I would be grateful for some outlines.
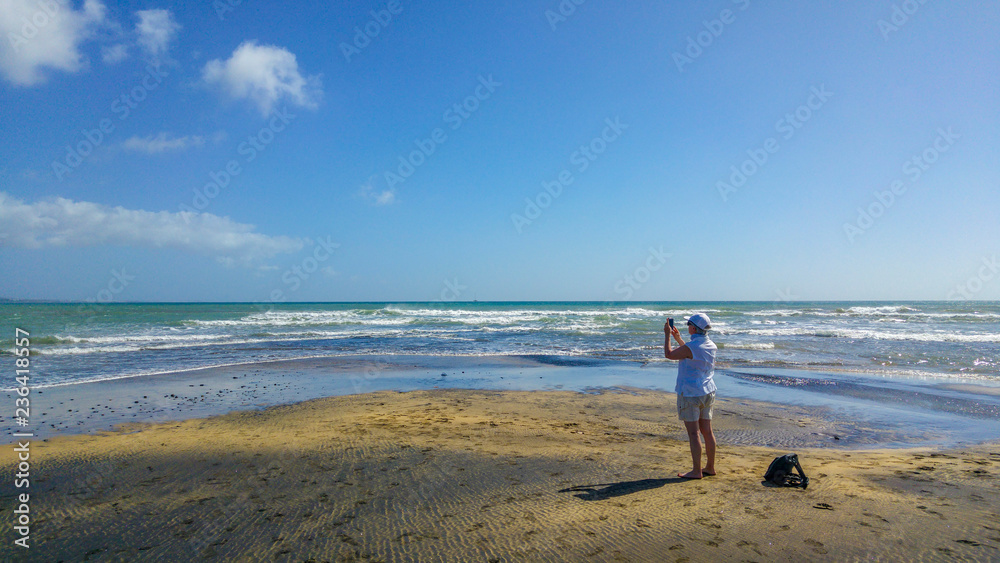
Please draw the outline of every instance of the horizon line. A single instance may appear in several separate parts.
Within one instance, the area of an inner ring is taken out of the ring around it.
[[[945,299],[827,299],[805,300],[655,300],[629,301],[601,300],[483,300],[461,301],[420,300],[302,301],[286,301],[282,302],[262,301],[133,301],[97,302],[44,299],[20,299],[0,298],[0,305],[13,304],[41,304],[99,306],[168,304],[177,305],[217,304],[236,305],[304,305],[327,304],[430,304],[455,305],[528,303],[545,304],[566,304],[570,303],[587,304],[661,304],[684,303],[764,303],[783,304],[806,303],[975,303],[996,303],[1000,300],[990,299],[951,300]]]

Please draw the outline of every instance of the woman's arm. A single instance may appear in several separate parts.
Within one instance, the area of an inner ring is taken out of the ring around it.
[[[664,354],[665,358],[673,360],[692,359],[693,355],[680,336],[679,330],[674,326],[672,330],[668,323],[664,327],[665,340],[664,347]],[[672,334],[678,344],[677,348],[671,348],[670,337]]]

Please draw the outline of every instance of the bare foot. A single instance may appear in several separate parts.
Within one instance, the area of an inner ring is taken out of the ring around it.
[[[703,468],[702,472],[703,476],[715,476],[716,472],[713,470],[711,471]]]
[[[686,479],[701,479],[703,475],[699,472],[697,473],[693,471],[686,473],[677,473],[678,477]]]

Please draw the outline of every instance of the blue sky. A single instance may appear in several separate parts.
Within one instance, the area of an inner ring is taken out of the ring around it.
[[[0,20],[0,259],[4,268],[0,297],[96,301],[625,300],[1000,299],[1000,165],[1000,5],[994,2],[912,2],[762,3],[754,0],[623,4],[588,0],[475,4],[461,2],[241,3],[219,14],[220,3],[1,1]]]

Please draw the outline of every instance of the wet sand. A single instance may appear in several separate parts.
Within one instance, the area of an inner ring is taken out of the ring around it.
[[[845,449],[837,446],[836,427],[802,409],[726,398],[717,405],[718,475],[695,482],[675,478],[690,462],[687,441],[675,413],[674,395],[651,390],[613,389],[598,393],[440,389],[346,395],[180,422],[127,425],[112,433],[56,437],[32,442],[32,549],[26,552],[5,541],[0,548],[0,559],[55,560],[484,561],[528,561],[903,560],[995,560],[1000,557],[1000,444],[991,443],[954,450],[910,449]],[[808,490],[775,488],[760,484],[770,459],[795,448],[811,481]],[[0,534],[12,539],[12,488],[2,488]],[[0,472],[13,474],[13,445],[0,446]],[[752,444],[788,444],[786,449]]]
[[[123,423],[183,420],[294,403],[310,399],[380,391],[407,391],[445,388],[520,391],[580,391],[624,387],[671,391],[676,377],[676,363],[663,361],[642,363],[566,356],[363,356],[357,355],[286,360],[224,366],[78,384],[32,388],[30,429],[37,439],[110,430]],[[819,446],[835,440],[838,447],[950,447],[978,443],[1000,436],[1000,397],[985,386],[875,380],[853,376],[771,368],[717,369],[716,375],[722,397],[778,403],[773,409],[782,418],[810,417],[813,433],[790,440],[751,431],[731,438],[738,444],[783,447]],[[16,397],[12,390],[0,393],[0,400],[12,405]],[[14,422],[0,412],[0,424]],[[14,438],[3,434],[0,443],[10,443]],[[35,378],[35,386],[45,382],[43,378]]]

